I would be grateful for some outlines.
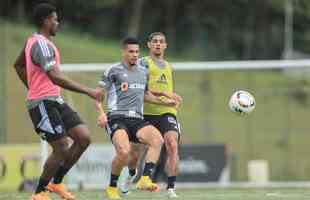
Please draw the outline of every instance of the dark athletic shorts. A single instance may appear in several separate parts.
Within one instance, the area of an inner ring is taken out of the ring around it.
[[[121,129],[125,130],[129,138],[129,140],[130,142],[139,143],[139,141],[137,137],[137,132],[142,128],[150,124],[146,122],[142,119],[138,118],[129,118],[125,116],[115,117],[114,115],[112,118],[108,117],[108,123],[106,127],[107,134],[110,136],[111,140],[112,140],[114,134],[117,130]]]
[[[39,105],[31,109],[29,109],[29,113],[34,126],[35,130],[40,136],[44,140],[49,141],[53,141],[65,136],[68,131],[72,128],[78,125],[83,124],[83,122],[77,112],[74,111],[68,104],[64,103],[62,104],[56,101],[47,100],[43,100]]]
[[[170,113],[165,113],[167,114],[159,115],[144,115],[144,120],[155,127],[161,132],[162,136],[167,132],[172,130],[175,131],[180,135],[181,131],[180,130],[180,125],[177,120],[175,115],[174,115]]]

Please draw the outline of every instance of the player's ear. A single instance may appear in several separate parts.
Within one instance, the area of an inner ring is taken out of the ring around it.
[[[46,19],[43,19],[42,26],[44,27],[48,25],[48,18],[44,18]]]
[[[45,18],[43,22],[43,26],[49,27],[51,23],[51,17],[46,17],[48,18]]]
[[[151,48],[151,42],[149,40],[147,43],[147,47],[150,48]]]
[[[125,49],[123,48],[121,48],[121,55],[123,56],[125,52]]]
[[[165,49],[169,46],[168,45],[165,41],[165,45],[164,47]]]

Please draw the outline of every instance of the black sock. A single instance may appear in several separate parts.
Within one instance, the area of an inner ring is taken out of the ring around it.
[[[175,187],[176,177],[177,176],[172,176],[168,177],[168,182],[167,189],[174,188]]]
[[[35,193],[39,193],[43,191],[46,191],[46,186],[48,185],[49,181],[43,180],[45,179],[40,178],[36,189]]]
[[[155,166],[155,163],[149,162],[150,163],[146,163],[145,166],[143,173],[143,176],[147,176],[151,177],[153,170]]]
[[[64,176],[66,175],[69,170],[70,169],[65,168],[62,166],[60,166],[55,175],[53,181],[54,184],[60,184],[63,180]]]
[[[129,169],[129,175],[133,177],[136,173],[136,169]]]
[[[110,185],[112,187],[117,187],[117,183],[119,176],[120,175],[115,175],[111,174]]]

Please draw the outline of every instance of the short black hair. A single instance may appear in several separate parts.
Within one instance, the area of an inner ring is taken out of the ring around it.
[[[39,3],[34,9],[33,14],[34,22],[37,27],[41,27],[45,19],[49,17],[53,12],[56,12],[56,7],[48,3]]]
[[[165,34],[162,32],[154,32],[150,34],[148,38],[148,41],[151,41],[154,37],[159,35],[164,37],[165,38],[166,38]]]
[[[133,37],[125,37],[122,41],[122,46],[123,48],[130,44],[135,44],[139,45],[139,40],[137,38]]]

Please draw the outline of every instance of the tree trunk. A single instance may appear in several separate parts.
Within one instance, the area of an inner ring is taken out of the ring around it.
[[[132,3],[133,8],[132,9],[131,8],[132,12],[130,12],[129,17],[128,32],[127,30],[128,35],[135,37],[137,37],[139,33],[140,28],[140,24],[143,12],[142,13],[143,9],[144,0],[133,0]]]
[[[255,13],[254,6],[249,7],[250,11],[248,13],[249,16],[244,20],[246,20],[243,33],[244,34],[243,39],[242,58],[242,59],[246,60],[253,59],[252,55],[253,49],[253,45],[255,34],[254,35],[255,23]]]
[[[174,49],[174,48],[176,41],[176,25],[175,21],[176,15],[176,0],[171,0],[167,1],[166,19],[166,25],[165,29],[166,31],[167,39],[169,39],[169,48]]]

